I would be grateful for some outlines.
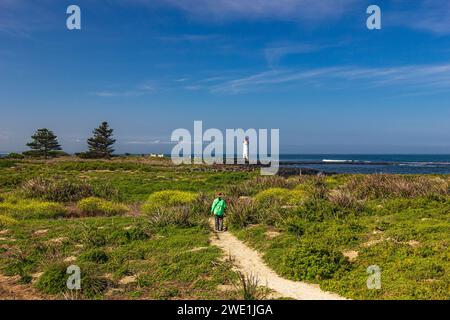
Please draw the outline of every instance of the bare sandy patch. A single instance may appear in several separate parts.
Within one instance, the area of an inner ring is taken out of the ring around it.
[[[136,282],[137,280],[136,276],[127,276],[125,277],[120,280],[119,279],[119,284],[124,285],[130,284]]]
[[[281,235],[281,233],[277,231],[273,230],[268,230],[270,231],[265,232],[266,237],[270,239],[276,238],[277,237]]]
[[[48,233],[48,229],[40,229],[42,230],[38,230],[33,233],[33,235],[38,236],[44,235]]]
[[[357,258],[359,254],[358,251],[353,250],[350,250],[346,251],[342,252],[342,253],[350,262],[354,262]]]

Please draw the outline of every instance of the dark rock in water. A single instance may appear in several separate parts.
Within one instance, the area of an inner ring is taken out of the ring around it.
[[[278,171],[277,175],[284,177],[287,177],[299,175],[328,175],[332,173],[326,173],[322,171],[314,169],[304,168],[283,167],[280,167]]]

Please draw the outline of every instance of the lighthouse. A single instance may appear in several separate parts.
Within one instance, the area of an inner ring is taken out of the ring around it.
[[[246,164],[249,163],[249,137],[245,137],[244,141],[243,142],[243,159],[244,159]]]

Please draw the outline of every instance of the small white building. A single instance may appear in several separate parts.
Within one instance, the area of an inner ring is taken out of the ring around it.
[[[243,158],[247,163],[249,160],[249,137],[245,137],[244,141],[243,142]]]

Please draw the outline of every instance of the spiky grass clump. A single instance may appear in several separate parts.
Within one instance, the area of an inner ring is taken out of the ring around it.
[[[78,260],[86,262],[92,262],[102,264],[107,262],[109,258],[107,254],[104,250],[100,249],[92,249],[85,252],[79,256]]]
[[[56,295],[61,294],[67,290],[67,280],[69,276],[67,273],[67,266],[64,264],[54,264],[47,267],[42,275],[38,280],[35,285],[37,289],[46,294]]]

